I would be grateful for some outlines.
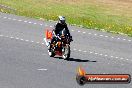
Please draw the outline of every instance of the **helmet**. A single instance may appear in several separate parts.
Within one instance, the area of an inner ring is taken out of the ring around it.
[[[65,17],[63,16],[59,16],[59,19],[60,23],[64,24],[65,22]]]

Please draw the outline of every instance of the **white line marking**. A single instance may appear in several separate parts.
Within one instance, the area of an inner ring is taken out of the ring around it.
[[[81,52],[83,50],[79,50],[77,51]],[[28,42],[30,40],[24,40]],[[15,39],[20,39],[16,37]],[[77,49],[74,48],[74,50],[78,50]],[[97,55],[98,53],[93,53]],[[98,54],[101,55],[102,57],[103,54]],[[104,55],[105,57],[109,55]],[[15,37],[11,37],[9,38],[13,38]],[[21,39],[19,40],[23,40],[25,39]],[[41,42],[37,42],[35,43],[39,43]],[[82,52],[86,52],[88,51],[84,51]],[[92,53],[94,52],[90,52],[90,54]],[[111,56],[111,58],[113,57],[115,56]],[[116,57],[114,58],[118,58],[120,57]],[[125,58],[121,58],[119,59],[123,59]],[[5,36],[5,37],[9,37],[7,36]],[[0,35],[1,36],[2,36],[4,35]],[[33,42],[35,41],[30,41]],[[43,44],[45,43],[40,43]],[[128,60],[130,59],[125,59]]]
[[[80,32],[79,30],[78,32]]]
[[[33,22],[27,22],[31,24]]]
[[[98,54],[102,56],[104,54]]]
[[[15,38],[18,40],[20,38]]]
[[[15,21],[17,19],[12,19]]]
[[[114,56],[111,56],[112,59]]]
[[[77,50],[81,52],[83,50]]]
[[[23,41],[25,39],[19,39]]]
[[[107,37],[109,36],[104,36]]]
[[[2,38],[3,36],[4,35],[0,35]]]
[[[21,21],[23,20],[19,20],[17,21]]]
[[[86,53],[88,51],[82,51]]]
[[[30,40],[25,40],[27,42]]]
[[[10,19],[12,18],[7,18]]]
[[[8,17],[2,17],[6,19]]]
[[[74,31],[73,29],[72,31]]]
[[[109,55],[104,55],[106,57]]]
[[[47,71],[47,69],[38,69],[36,70],[43,71]]]
[[[97,55],[99,53],[94,53]]]
[[[93,34],[96,36],[98,34]]]
[[[85,33],[87,32],[82,32]]]
[[[127,39],[122,39],[125,41]]]
[[[39,44],[39,42],[35,42],[38,44]]]
[[[35,41],[30,41],[33,43]]]
[[[26,23],[28,21],[23,21]]]
[[[125,58],[121,58],[119,59],[123,59]]]
[[[90,54],[92,53],[94,52],[90,52]]]
[[[102,37],[104,35],[99,35]]]
[[[120,57],[116,57],[114,58],[118,58]]]
[[[44,43],[41,44],[44,45]]]
[[[9,38],[13,38],[15,37],[11,37]]]
[[[128,40],[130,43],[132,40]]]
[[[115,37],[110,37],[113,38]]]
[[[33,23],[36,24],[38,23]]]
[[[54,26],[49,26],[52,27]]]
[[[116,38],[119,40],[121,38]]]
[[[39,24],[42,26],[44,24]]]
[[[91,34],[93,33],[89,33],[87,34]]]
[[[74,51],[78,50],[74,48],[73,50],[76,50]]]

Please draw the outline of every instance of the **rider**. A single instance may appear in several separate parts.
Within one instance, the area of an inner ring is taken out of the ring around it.
[[[66,23],[65,22],[65,18],[66,17],[62,16],[57,17],[59,18],[59,20],[56,24],[54,29],[53,30],[53,37],[51,41],[51,42],[49,49],[50,51],[51,49],[51,44],[53,44],[54,40],[55,42],[57,38],[58,33],[59,35],[60,33],[64,28],[66,30],[68,34],[71,38],[71,41],[73,41],[72,38],[72,36],[71,36]]]

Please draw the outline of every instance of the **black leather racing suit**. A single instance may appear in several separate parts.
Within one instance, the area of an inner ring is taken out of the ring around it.
[[[52,31],[56,34],[55,35],[59,34],[65,27],[66,32],[67,31],[70,37],[70,32],[69,31],[66,23],[64,24],[62,24],[58,22],[55,26],[54,30]]]
[[[54,41],[58,41],[56,39],[58,38],[56,38],[57,34],[61,34],[60,33],[65,27],[65,30],[67,30],[68,35],[71,36],[68,28],[66,23],[64,24],[58,22],[55,26],[55,28],[53,30],[53,37],[51,41],[51,43],[52,45]],[[51,44],[50,47],[49,49],[51,49]]]

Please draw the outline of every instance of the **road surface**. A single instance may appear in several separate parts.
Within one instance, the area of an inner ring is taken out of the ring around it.
[[[47,48],[43,40],[44,36],[44,29],[47,27],[54,27],[55,22],[46,21],[42,21],[30,18],[2,13],[0,13],[0,88],[83,88],[77,84],[75,79],[77,71],[78,66],[82,66],[86,71],[87,73],[102,74],[107,73],[111,73],[120,74],[118,73],[128,74],[132,75],[132,38],[130,37],[114,34],[99,31],[87,29],[82,28],[68,25],[74,41],[71,44],[71,59],[68,61],[62,59],[58,57],[54,58],[49,57],[47,52]],[[132,88],[132,83],[128,84],[87,84],[82,87],[84,88]]]

